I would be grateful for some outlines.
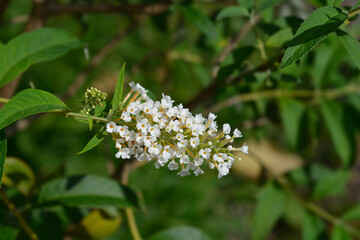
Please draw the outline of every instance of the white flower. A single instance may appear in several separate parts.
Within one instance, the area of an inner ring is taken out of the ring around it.
[[[174,160],[172,161],[168,164],[169,171],[170,170],[177,170],[178,168],[178,162],[177,164]]]
[[[117,152],[115,156],[116,158],[120,158],[121,157],[123,159],[129,159],[130,157],[129,153],[129,149],[127,148],[123,148],[121,149]]]
[[[125,137],[129,131],[127,126],[118,126],[116,130],[117,134],[118,132],[121,137]]]
[[[181,148],[185,148],[188,144],[188,140],[185,139],[177,143],[178,147]]]
[[[242,135],[240,131],[236,128],[234,131],[234,133],[233,133],[235,138],[239,138],[243,136]]]
[[[201,156],[205,159],[209,159],[211,151],[211,149],[209,148],[204,148],[206,149],[201,149],[199,152],[200,156]]]
[[[190,160],[188,155],[183,155],[180,159],[180,164],[186,164],[190,163]]]
[[[149,126],[148,122],[147,124],[148,120],[147,119],[143,119],[143,120],[138,122],[136,126],[136,128],[145,134],[147,133],[147,129]]]
[[[218,178],[222,178],[220,177],[227,175],[229,173],[229,169],[226,163],[220,163],[218,166]]]
[[[204,174],[203,170],[199,167],[197,167],[195,171],[194,172],[194,173],[196,176]]]
[[[107,123],[106,127],[106,131],[110,133],[113,133],[116,127],[116,124],[114,122],[110,121],[111,122]]]
[[[159,155],[162,149],[162,145],[154,143],[151,147],[150,146],[148,150],[150,154],[151,153],[152,153],[157,156],[158,155]]]
[[[194,137],[190,139],[190,145],[194,148],[196,148],[199,144],[199,138],[198,137]]]
[[[144,138],[144,144],[146,147],[150,147],[152,144],[156,139],[156,137],[152,136],[147,136],[145,137]]]
[[[161,133],[159,125],[154,125],[149,128],[149,133],[153,136],[157,137],[161,135]]]
[[[137,133],[135,136],[135,139],[137,143],[143,143],[144,141],[144,134],[140,132],[141,133]]]
[[[240,149],[240,151],[244,152],[242,153],[248,154],[248,145],[247,147],[246,142]]]
[[[197,166],[201,166],[203,163],[203,158],[199,157],[196,157],[194,160],[195,165]]]
[[[217,116],[215,114],[211,113],[209,113],[208,120],[211,121],[215,120]]]
[[[182,177],[190,175],[190,172],[187,170],[186,169],[182,169],[179,173],[176,174],[179,175]]]
[[[121,119],[125,121],[126,122],[130,122],[131,120],[130,113],[126,111],[124,111],[123,113],[122,111]]]
[[[171,121],[170,121],[169,125],[174,132],[175,130],[175,132],[179,130],[179,121],[177,120],[173,120]]]
[[[184,135],[180,133],[177,133],[175,138],[179,141],[182,141],[184,139]]]
[[[174,155],[174,151],[175,153],[174,149],[170,148],[172,147],[168,145],[163,148],[162,157],[165,159],[169,159],[173,157]]]
[[[226,134],[230,134],[231,130],[231,129],[230,125],[226,123],[227,124],[223,124],[223,132]]]
[[[218,154],[214,154],[213,159],[218,162],[220,163],[221,162],[225,162],[223,161],[227,159],[227,155],[225,154],[220,153]]]
[[[163,98],[161,100],[161,106],[164,108],[171,108],[174,101],[173,100],[172,101],[170,97],[163,94],[162,93]]]

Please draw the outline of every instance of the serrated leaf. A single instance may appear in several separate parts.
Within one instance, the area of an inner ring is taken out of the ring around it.
[[[100,142],[101,143],[103,139],[104,139],[107,134],[107,132],[103,130],[103,128],[87,143],[87,144],[82,151],[81,151],[77,154],[81,154],[86,152],[97,146]]]
[[[318,240],[323,238],[320,238],[320,237],[324,230],[325,229],[324,224],[320,218],[310,213],[307,213],[305,216],[303,223],[302,232],[302,240]]]
[[[272,6],[277,4],[283,1],[284,0],[262,0],[257,2],[257,9],[256,7],[255,13],[257,14],[264,11],[265,10],[270,7],[272,7]]]
[[[345,189],[348,178],[349,179],[350,175],[349,171],[340,170],[336,172],[335,172],[330,175],[326,176],[318,181],[315,186],[312,198],[315,199],[315,200],[330,196],[335,195],[341,192]]]
[[[353,37],[344,31],[339,29],[337,31],[336,29],[336,34],[341,43],[351,58],[360,70],[360,42],[359,42]]]
[[[49,112],[55,110],[66,110],[67,108],[65,104],[59,99],[50,93],[48,92],[36,89],[27,89],[22,91],[17,94],[6,103],[0,111],[0,129],[2,129],[14,122],[27,116],[45,112]]]
[[[122,98],[124,81],[125,67],[126,63],[124,63],[120,71],[116,85],[116,86],[112,102],[112,108],[113,114],[119,108]]]
[[[289,140],[290,144],[290,146],[294,148],[297,146],[299,137],[301,119],[305,111],[305,106],[299,101],[292,99],[288,99],[284,98],[279,101],[282,121],[285,128],[285,132],[288,140]]]
[[[317,9],[311,14],[308,17],[301,25],[297,31],[294,37],[289,44],[289,46],[286,50],[280,66],[282,68],[287,66],[301,58],[301,57],[307,53],[314,47],[323,40],[331,33],[335,31],[347,18],[348,15],[341,10],[341,9],[329,6],[325,6]]]
[[[321,100],[321,109],[325,123],[329,132],[335,149],[345,166],[349,166],[352,162],[352,157],[353,153],[352,149],[352,145],[350,140],[346,133],[346,130],[342,119],[344,112],[344,110],[341,105],[333,101]]]
[[[0,131],[0,189],[1,187],[4,170],[5,161],[7,149],[7,141],[5,131],[6,130],[2,129]]]
[[[281,216],[283,214],[285,202],[285,196],[284,192],[280,189],[273,183],[270,182],[263,187],[260,193],[256,207],[254,217],[252,232],[252,240],[260,240],[265,239],[267,235]]]
[[[286,43],[290,41],[293,37],[292,29],[289,27],[285,27],[287,28],[282,29],[274,34],[266,41],[266,45],[269,47],[281,47]]]
[[[217,15],[216,20],[220,20],[225,18],[234,17],[238,17],[249,16],[249,13],[247,9],[243,7],[233,6],[225,8]]]
[[[183,7],[181,8],[187,18],[204,34],[212,40],[216,41],[219,37],[218,31],[213,23],[205,14],[198,10],[194,8],[190,7]]]
[[[65,54],[69,51],[84,46],[84,43],[79,40],[65,31],[51,28],[42,28],[37,30],[25,33],[16,37],[7,43],[2,49],[0,57],[0,88],[15,78],[20,74],[28,69],[32,65],[36,63],[52,60]]]
[[[338,225],[334,227],[331,237],[331,240],[350,240],[352,239],[349,233],[341,226]]]
[[[180,227],[175,227],[161,231],[149,238],[149,240],[182,240],[186,239],[197,240],[211,240],[211,238],[206,234],[200,230],[193,227],[187,226],[178,226]]]
[[[355,206],[349,210],[344,214],[343,213],[342,219],[347,220],[360,220],[360,206],[359,204]]]
[[[60,205],[82,207],[132,207],[137,206],[136,196],[134,192],[128,188],[122,186],[116,181],[106,178],[88,175],[77,175],[54,180],[42,186],[39,191],[36,202],[36,207]]]

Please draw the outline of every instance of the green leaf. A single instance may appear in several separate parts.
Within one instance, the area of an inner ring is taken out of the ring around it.
[[[323,233],[325,229],[323,221],[318,217],[310,213],[307,213],[305,217],[303,222],[302,233],[302,239],[305,240],[317,240],[322,239],[324,238],[320,238],[321,234]]]
[[[249,13],[247,9],[243,7],[233,6],[225,8],[217,15],[216,20],[219,20],[230,17],[238,17],[249,16]]]
[[[268,8],[273,6],[274,5],[275,5],[283,1],[284,0],[261,0],[257,2],[258,5],[255,12],[256,14],[262,12]]]
[[[90,114],[87,114],[87,118],[89,126],[90,131],[92,131],[93,124],[93,120]]]
[[[197,240],[211,240],[211,238],[203,232],[193,227],[187,226],[178,226],[180,227],[175,227],[161,231],[149,238],[149,240],[182,240],[186,239]]]
[[[360,9],[360,1],[359,1],[350,9],[349,14]]]
[[[4,45],[1,41],[0,43],[0,52],[3,50],[4,46]]]
[[[350,240],[352,239],[349,233],[342,227],[338,225],[336,226],[335,226],[331,236],[331,240]]]
[[[0,240],[13,240],[17,239],[17,236],[19,232],[19,229],[15,228],[11,226],[4,225],[0,223]]]
[[[4,172],[4,168],[6,155],[7,149],[7,141],[5,131],[6,130],[2,129],[0,131],[0,189],[1,187],[3,174]]]
[[[126,63],[124,63],[120,71],[117,82],[113,98],[112,103],[112,110],[114,114],[119,107],[122,99],[124,81],[124,77],[125,67]]]
[[[308,17],[300,26],[291,42],[290,41],[289,46],[286,50],[280,66],[282,68],[287,66],[301,58],[301,57],[307,53],[320,42],[326,38],[328,34],[333,32],[346,20],[348,15],[341,10],[341,9],[329,6],[325,6],[317,9],[311,14]]]
[[[305,111],[305,108],[303,104],[299,101],[293,99],[289,99],[285,98],[279,101],[280,105],[281,115],[283,124],[285,128],[285,132],[289,141],[290,145],[294,148],[297,146],[299,137],[301,119]]]
[[[293,192],[289,191],[287,192],[286,193],[286,202],[284,208],[284,217],[283,215],[284,220],[292,226],[297,227],[301,227],[304,218],[306,213],[304,205],[298,197]]]
[[[81,154],[86,152],[90,150],[99,144],[104,139],[108,132],[104,131],[104,128],[102,128],[87,144],[82,151],[81,151],[77,154]]]
[[[52,94],[48,92],[36,89],[27,89],[22,91],[17,94],[7,103],[4,106],[0,111],[0,129],[2,129],[14,122],[27,116],[45,112],[49,112],[55,110],[66,110],[67,108],[63,102]]]
[[[321,179],[316,183],[312,198],[316,200],[329,196],[332,196],[344,191],[347,181],[348,180],[350,176],[350,172],[348,171],[343,170],[339,170]]]
[[[352,163],[353,153],[351,141],[347,135],[346,131],[342,117],[344,116],[344,110],[341,105],[333,101],[321,100],[321,108],[324,120],[329,132],[335,149],[344,164],[348,166]]]
[[[353,37],[344,31],[339,29],[337,31],[336,29],[336,34],[341,43],[351,58],[360,70],[360,42],[359,42]]]
[[[32,65],[36,63],[52,60],[65,54],[70,50],[84,46],[84,43],[80,41],[65,31],[48,28],[43,28],[26,33],[16,37],[7,43],[1,52],[0,59],[0,88],[15,78],[20,74],[28,69]]]
[[[242,7],[247,8],[245,9],[249,9],[253,8],[254,4],[254,1],[252,0],[237,0],[238,4]]]
[[[285,196],[284,192],[280,189],[273,183],[267,183],[263,188],[260,193],[256,207],[255,212],[253,224],[252,235],[252,240],[263,240],[274,226],[277,221],[281,216],[284,210],[285,200]]]
[[[287,28],[282,29],[274,34],[266,41],[266,45],[269,47],[281,47],[286,43],[290,41],[293,37],[292,29],[289,27],[285,27]]]
[[[342,0],[327,0],[327,5],[330,6],[338,6],[344,1]]]
[[[135,193],[129,189],[119,184],[115,181],[110,179],[96,176],[86,175],[76,175],[78,176],[73,176],[57,179],[45,184],[41,187],[37,197],[36,205],[37,207],[46,206],[61,205],[83,207],[106,207],[110,206],[117,207],[132,207],[137,206],[136,197]]]
[[[218,32],[214,24],[213,23],[205,14],[198,10],[194,8],[190,7],[182,7],[181,9],[187,18],[204,34],[212,40],[216,41],[219,37]]]
[[[360,220],[360,204],[357,205],[346,212],[342,217],[342,219],[347,220]]]

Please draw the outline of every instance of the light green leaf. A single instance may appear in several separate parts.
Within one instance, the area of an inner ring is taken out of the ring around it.
[[[116,85],[116,86],[112,102],[112,110],[114,114],[119,107],[122,99],[123,90],[124,80],[125,67],[126,63],[124,63],[120,71]]]
[[[327,35],[333,32],[346,20],[348,15],[341,10],[341,9],[329,6],[325,6],[317,9],[311,14],[308,17],[300,26],[291,42],[290,41],[289,46],[286,50],[280,66],[282,68],[287,66],[301,58],[301,57],[307,53],[320,42],[327,37]]]
[[[350,9],[349,14],[356,11],[360,9],[360,1],[359,1]]]
[[[347,220],[360,220],[360,206],[359,204],[357,205],[346,212],[342,217],[342,219]]]
[[[52,94],[48,92],[36,89],[27,89],[22,91],[17,94],[7,103],[4,106],[0,111],[0,129],[2,129],[14,122],[27,116],[45,112],[49,112],[55,110],[66,110],[67,108],[63,102]]]
[[[350,175],[349,171],[341,170],[339,170],[321,179],[316,183],[315,188],[313,194],[313,199],[317,200],[328,196],[332,196],[342,192],[345,189],[348,178],[349,179]]]
[[[338,38],[349,55],[354,62],[360,70],[360,42],[359,42],[353,37],[344,31],[339,29],[335,31],[337,32],[336,33]]]
[[[297,146],[299,137],[301,119],[305,111],[305,106],[299,101],[293,99],[289,99],[285,98],[279,101],[280,105],[281,115],[283,124],[285,128],[285,132],[289,141],[290,145],[294,148]]]
[[[344,110],[341,105],[333,101],[321,100],[321,108],[323,116],[325,122],[329,132],[335,149],[344,164],[348,167],[352,162],[352,146],[351,141],[347,135],[345,127],[342,118],[344,115]]]
[[[217,16],[216,19],[219,20],[230,17],[238,17],[249,16],[249,13],[246,8],[242,7],[235,6],[231,6],[231,7],[224,8]]]
[[[6,130],[2,129],[0,131],[0,189],[1,187],[3,174],[4,172],[4,167],[6,155],[7,149],[7,141],[5,131]]]
[[[0,52],[3,50],[4,46],[4,45],[1,41],[0,43]]]
[[[238,4],[242,7],[247,8],[245,9],[249,9],[253,8],[254,4],[254,1],[252,0],[237,0]]]
[[[81,151],[77,154],[81,154],[86,152],[90,150],[99,144],[104,139],[107,134],[107,132],[102,128],[87,144],[82,151]]]
[[[90,131],[92,131],[93,124],[93,120],[90,114],[87,114],[87,118],[89,126]]]
[[[256,14],[262,12],[268,8],[273,6],[274,5],[275,5],[283,1],[284,0],[261,0],[257,2],[258,5],[255,12]]]
[[[28,69],[32,65],[36,63],[52,60],[61,56],[73,49],[82,47],[85,44],[68,33],[62,30],[47,28],[43,28],[26,33],[16,37],[7,43],[2,49],[0,57],[0,88],[15,78],[20,74]]]
[[[280,30],[274,34],[266,41],[266,45],[269,47],[281,47],[286,43],[290,41],[293,37],[292,29],[290,27],[286,27],[286,28]]]
[[[310,213],[307,213],[305,217],[303,222],[302,233],[302,239],[305,240],[317,240],[321,239],[320,236],[325,229],[323,221],[318,217]]]
[[[37,207],[58,205],[92,207],[106,207],[110,206],[117,207],[132,207],[137,206],[136,196],[134,192],[127,188],[122,186],[116,181],[106,178],[88,175],[76,175],[78,176],[73,176],[57,179],[45,184],[41,187],[37,197],[36,205]]]
[[[270,182],[263,187],[260,193],[256,206],[253,224],[252,235],[252,240],[263,240],[274,226],[277,221],[281,216],[283,214],[285,202],[285,196],[284,192],[280,189],[273,183]]]
[[[178,226],[180,227],[175,227],[161,231],[149,238],[149,240],[182,240],[186,239],[197,240],[211,240],[211,239],[208,235],[196,228],[188,226]]]
[[[336,226],[335,226],[331,236],[331,240],[350,240],[352,239],[349,233],[342,227],[338,225]]]
[[[330,6],[338,6],[344,1],[342,0],[327,0],[327,5]]]
[[[301,227],[302,225],[303,220],[305,216],[306,211],[304,205],[298,197],[293,192],[289,191],[287,192],[286,193],[286,200],[284,212],[284,217],[283,215],[284,220],[292,226],[297,227]]]
[[[198,10],[194,8],[190,7],[183,7],[181,8],[186,17],[204,34],[212,40],[216,41],[219,37],[218,32],[215,26],[212,22],[205,14]]]

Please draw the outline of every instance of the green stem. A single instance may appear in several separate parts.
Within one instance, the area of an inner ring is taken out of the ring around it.
[[[360,13],[360,6],[356,8],[349,11],[348,14],[349,12],[349,17],[348,18],[354,17],[356,15]]]
[[[0,98],[0,103],[6,103],[10,100],[5,98]]]
[[[66,117],[72,117],[74,118],[87,120],[88,119],[88,115],[81,114],[77,113],[70,112],[58,111],[53,111],[56,112],[62,113],[66,115]],[[93,116],[89,116],[95,121],[97,121],[107,123],[109,122],[109,120],[105,118],[97,117]]]

